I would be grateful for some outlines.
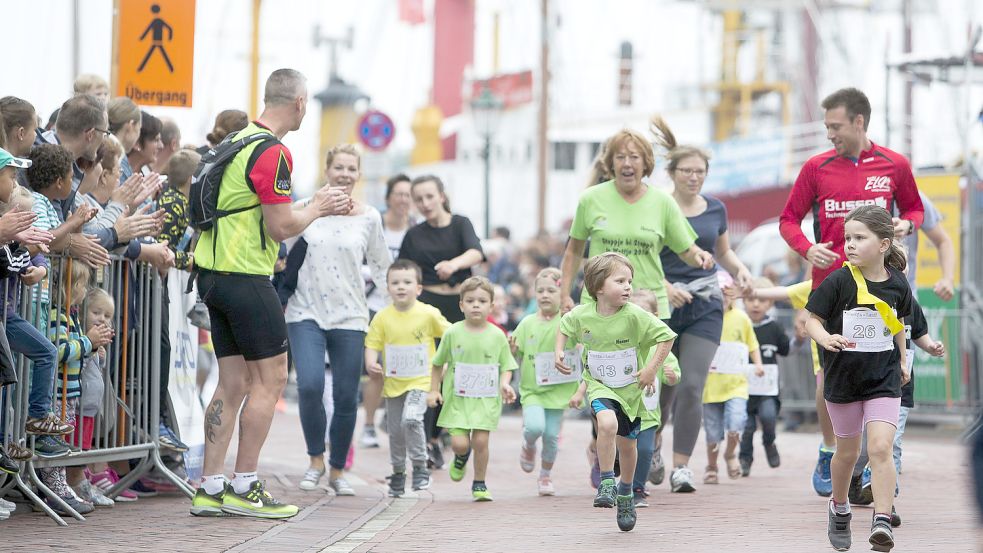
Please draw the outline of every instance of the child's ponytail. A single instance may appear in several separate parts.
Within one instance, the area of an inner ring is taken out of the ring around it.
[[[905,270],[907,263],[906,256],[901,246],[896,242],[892,240],[891,244],[885,254],[885,265],[893,268],[901,272]]]

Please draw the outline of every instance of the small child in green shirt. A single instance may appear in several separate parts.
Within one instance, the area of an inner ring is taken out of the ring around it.
[[[523,415],[523,442],[518,460],[522,470],[530,474],[534,469],[538,439],[542,439],[541,468],[538,481],[538,493],[542,496],[555,496],[555,490],[551,477],[551,471],[557,455],[559,437],[565,411],[571,396],[577,388],[580,375],[579,352],[575,349],[566,351],[566,358],[577,366],[571,375],[561,374],[555,369],[553,351],[560,322],[560,283],[562,276],[558,268],[549,267],[540,271],[533,282],[538,311],[523,318],[510,338],[513,353],[520,361],[520,397]]]
[[[517,397],[509,383],[516,365],[506,335],[487,320],[494,298],[494,289],[488,278],[472,277],[462,282],[460,307],[465,316],[464,320],[454,324],[445,332],[432,362],[431,387],[427,400],[430,407],[443,406],[437,422],[438,426],[446,428],[451,436],[451,446],[455,456],[449,471],[452,481],[463,480],[466,465],[473,450],[475,458],[472,494],[475,501],[491,501],[492,497],[486,486],[485,479],[489,456],[489,432],[497,429],[503,401],[511,404]]]
[[[580,305],[562,317],[554,351],[554,359],[558,371],[568,375],[572,369],[563,361],[568,339],[583,344],[583,379],[586,384],[588,403],[595,418],[597,429],[597,451],[601,472],[601,480],[594,502],[595,507],[617,508],[616,522],[622,531],[632,531],[636,522],[636,514],[632,499],[632,480],[636,463],[636,438],[641,426],[641,416],[645,409],[642,398],[643,390],[653,390],[657,372],[670,351],[675,335],[664,322],[630,301],[634,268],[625,256],[611,251],[591,258],[584,267],[585,287],[596,303]],[[616,449],[620,460],[621,482],[616,486],[613,469]]]

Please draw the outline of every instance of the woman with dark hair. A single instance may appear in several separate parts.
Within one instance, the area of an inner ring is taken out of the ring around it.
[[[127,160],[132,172],[141,171],[145,166],[149,167],[156,163],[158,154],[163,147],[161,136],[162,123],[158,118],[142,110],[140,134],[132,149],[127,153]],[[121,183],[130,177],[125,172],[124,166],[124,172],[121,176]]]
[[[382,215],[384,238],[393,260],[398,258],[403,239],[409,228],[416,223],[410,212],[412,206],[411,187],[411,180],[407,175],[400,173],[387,179],[385,196],[386,210]],[[381,396],[383,385],[382,376],[367,372],[368,378],[363,389],[363,407],[365,411],[365,421],[361,441],[362,447],[378,447],[379,444],[375,429],[375,413],[381,403]],[[363,265],[363,275],[367,280],[367,302],[370,312],[370,319],[377,312],[386,307],[388,300],[385,283],[378,283],[371,280],[367,265]]]
[[[423,175],[412,180],[411,191],[414,204],[424,221],[408,230],[400,247],[399,258],[413,261],[422,268],[423,291],[418,300],[437,308],[450,323],[464,320],[459,301],[460,285],[472,275],[472,268],[484,260],[482,247],[471,222],[467,217],[451,213],[450,206],[442,181],[434,175]],[[435,423],[440,410],[430,408],[425,416],[425,427],[429,441],[430,464],[435,468],[443,467],[443,458],[437,439],[439,431]]]
[[[244,111],[232,109],[228,109],[220,112],[216,117],[213,130],[206,135],[208,143],[195,149],[199,154],[203,155],[216,146],[229,134],[236,132],[244,128],[248,125],[249,121],[248,115]]]

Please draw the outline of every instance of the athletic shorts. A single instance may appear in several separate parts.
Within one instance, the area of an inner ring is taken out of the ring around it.
[[[208,308],[211,325],[211,336],[217,358],[241,355],[247,362],[270,358],[286,352],[288,348],[287,329],[281,304],[270,279],[262,275],[244,275],[213,272],[201,269],[197,278],[199,295]]]
[[[624,412],[620,403],[615,400],[607,398],[600,398],[592,401],[590,405],[593,414],[595,418],[598,413],[604,410],[610,410],[614,412],[616,416],[618,424],[617,435],[632,439],[636,439],[641,429],[641,417],[637,417],[631,421]]]
[[[861,435],[867,423],[874,421],[881,421],[889,423],[897,428],[898,424],[901,398],[882,397],[868,400],[848,403],[834,403],[829,401],[825,401],[835,435],[842,438],[851,438]]]

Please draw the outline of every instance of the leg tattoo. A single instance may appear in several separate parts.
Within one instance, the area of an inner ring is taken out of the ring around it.
[[[216,427],[222,425],[221,417],[223,406],[223,401],[219,399],[215,399],[209,406],[205,415],[205,432],[208,442],[215,443],[216,439]]]

